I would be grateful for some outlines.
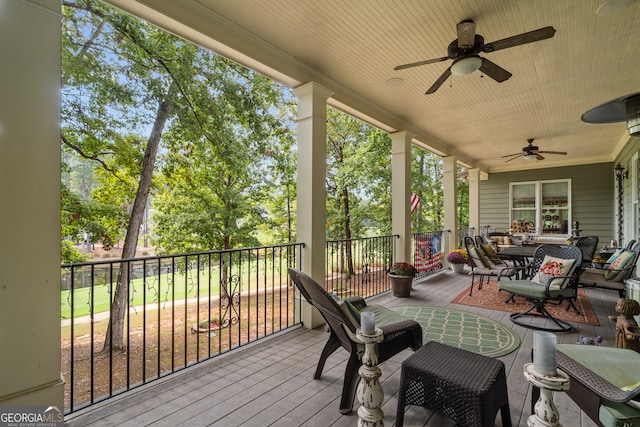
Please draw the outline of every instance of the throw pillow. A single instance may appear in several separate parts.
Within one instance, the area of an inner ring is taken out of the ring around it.
[[[564,276],[568,276],[572,274],[575,264],[575,260],[558,258],[546,255],[537,273],[531,280],[531,282],[547,286],[548,282],[551,289],[559,289],[563,288],[568,284],[569,280],[564,278],[558,278],[554,279],[554,277]]]
[[[627,272],[624,268],[635,258],[635,253],[630,250],[623,250],[616,258],[615,254],[608,260],[603,271],[603,276],[606,280],[610,281],[614,281],[618,282],[623,280]],[[614,256],[616,259],[611,260]]]
[[[467,249],[468,252],[470,257],[475,261],[480,264],[480,265],[475,266],[478,267],[491,268],[491,264],[481,251],[477,250],[478,249],[474,246],[468,246]]]
[[[345,315],[351,326],[353,331],[360,327],[360,312],[348,301],[343,299],[337,302],[338,306],[339,306]]]
[[[493,246],[493,245],[492,245],[488,243],[484,244],[480,244],[480,250],[483,251],[486,256],[487,259],[494,265],[504,265],[503,261],[502,260],[498,255]]]

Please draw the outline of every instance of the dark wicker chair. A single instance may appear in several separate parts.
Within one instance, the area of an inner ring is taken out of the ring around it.
[[[499,288],[517,296],[522,296],[532,304],[528,309],[519,313],[514,313],[510,317],[513,322],[523,327],[554,332],[570,332],[573,328],[568,322],[553,317],[544,306],[548,304],[561,305],[564,301],[568,302],[567,311],[571,306],[576,313],[580,313],[572,302],[577,296],[579,276],[582,272],[582,251],[578,247],[571,245],[542,245],[536,249],[533,259],[529,265],[522,267],[525,279],[505,281],[500,281]],[[576,264],[570,275],[555,277],[554,281],[550,280],[544,285],[532,281],[542,265],[546,255],[562,259],[574,259]],[[532,317],[545,318],[557,326],[547,327],[524,320]],[[552,284],[556,280],[560,281],[559,287]]]
[[[582,250],[583,254],[583,258],[582,267],[586,268],[590,267],[596,249],[598,244],[598,236],[582,236],[575,239],[574,245],[578,247]]]
[[[328,340],[323,349],[315,372],[314,379],[320,379],[327,358],[341,347],[350,353],[345,370],[342,394],[340,406],[340,413],[347,414],[352,411],[357,385],[360,379],[358,370],[362,364],[360,348],[361,344],[356,341],[355,336],[356,331],[353,325],[335,299],[331,296],[316,282],[309,276],[296,269],[288,268],[289,275],[306,300],[320,312],[329,327],[330,334]],[[376,345],[379,363],[382,363],[405,349],[410,348],[415,351],[422,346],[422,329],[419,323],[412,320],[400,320],[388,324],[376,321],[376,326],[383,331],[384,341]],[[388,310],[381,306],[367,306],[365,301],[361,299],[357,305],[365,311],[371,311]],[[383,317],[388,317],[392,312]]]

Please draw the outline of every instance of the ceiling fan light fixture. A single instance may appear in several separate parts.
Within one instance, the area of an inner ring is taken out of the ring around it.
[[[633,4],[637,0],[609,0],[599,6],[596,12],[597,15],[608,15],[614,13],[627,7]]]
[[[529,154],[525,154],[523,157],[524,160],[528,161],[537,159],[537,154],[531,153],[527,153]]]
[[[452,64],[451,69],[451,73],[455,75],[464,75],[472,73],[477,70],[482,66],[482,59],[477,56],[469,56],[457,60]]]

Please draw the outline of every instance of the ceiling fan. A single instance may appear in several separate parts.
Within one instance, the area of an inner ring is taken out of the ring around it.
[[[538,146],[533,146],[534,139],[528,139],[527,141],[529,145],[522,148],[522,152],[508,155],[502,156],[502,158],[506,158],[510,157],[506,162],[513,160],[519,157],[522,157],[526,160],[534,160],[532,159],[541,160],[545,158],[540,153],[549,154],[566,155],[566,152],[550,151],[540,151]]]
[[[553,37],[556,30],[550,26],[531,31],[485,44],[484,37],[475,33],[476,25],[472,20],[465,20],[456,25],[458,38],[449,44],[446,57],[432,59],[396,66],[393,70],[398,70],[445,61],[449,59],[454,61],[426,92],[426,94],[434,93],[446,80],[451,74],[458,75],[469,74],[479,69],[483,73],[500,83],[510,78],[512,74],[489,60],[478,55],[482,52],[487,53],[526,44]]]

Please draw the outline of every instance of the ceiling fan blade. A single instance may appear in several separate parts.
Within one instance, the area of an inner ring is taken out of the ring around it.
[[[515,156],[523,155],[523,154],[521,151],[520,153],[516,153],[507,155],[501,156],[501,158],[505,158]]]
[[[520,157],[524,156],[524,153],[518,153],[520,154],[516,155],[510,159],[509,159],[504,162],[508,162]]]
[[[445,71],[436,81],[425,93],[426,94],[431,94],[435,92],[449,77],[451,74],[451,67],[448,67]]]
[[[394,67],[394,70],[399,70],[424,65],[435,63],[445,61],[449,59],[448,57],[442,57],[440,58],[432,59],[415,62],[402,65],[397,65],[399,66]]]
[[[566,155],[567,153],[568,152],[551,151],[538,151],[538,153],[551,154]]]
[[[473,48],[475,43],[475,33],[476,25],[473,21],[469,20],[465,20],[457,24],[458,47],[464,50]]]
[[[546,158],[544,157],[538,153],[536,157],[536,160],[543,160]]]
[[[512,75],[511,73],[494,63],[485,58],[481,58],[482,60],[482,64],[479,70],[483,73],[492,78],[498,82],[503,82],[509,79]]]
[[[554,37],[556,30],[551,26],[546,27],[509,37],[489,43],[485,44],[482,49],[483,52],[491,52],[517,46]]]

